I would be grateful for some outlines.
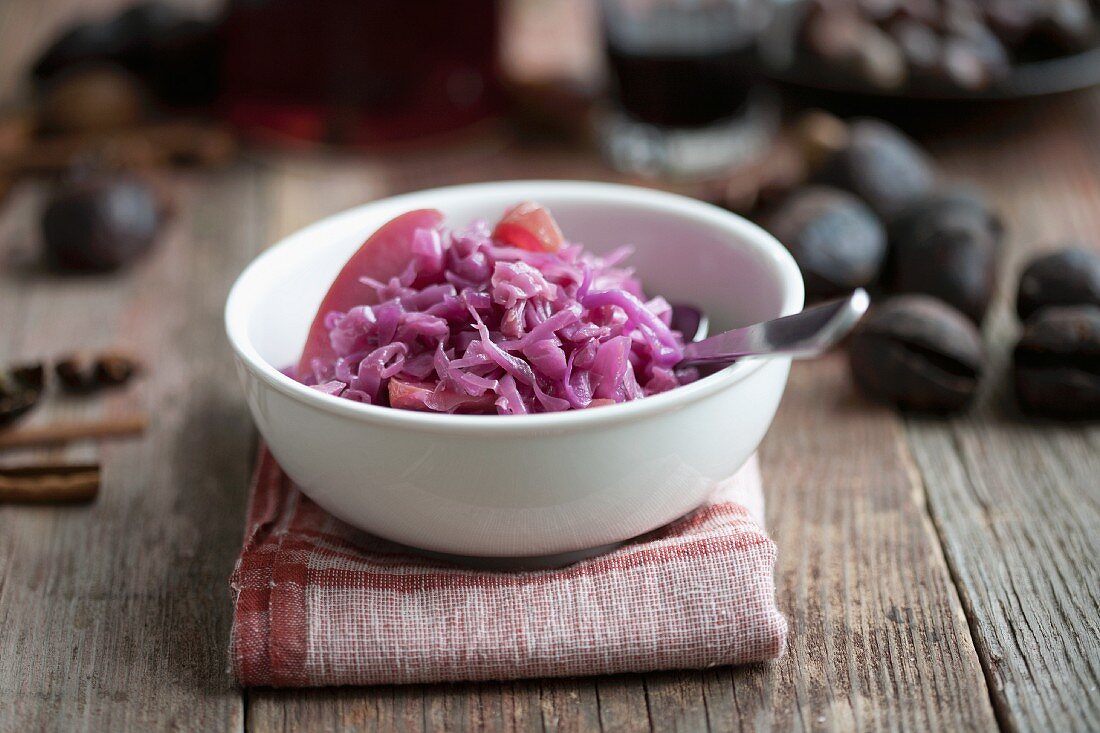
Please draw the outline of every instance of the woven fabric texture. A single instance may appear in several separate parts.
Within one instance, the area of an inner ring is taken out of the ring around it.
[[[731,479],[717,485],[711,502],[686,517],[604,554],[562,568],[508,572],[467,568],[431,558],[357,530],[332,517],[298,491],[264,449],[253,482],[244,547],[230,579],[234,611],[230,645],[230,669],[244,686],[309,686],[487,680],[601,674],[746,663],[776,658],[784,648],[787,626],[775,603],[774,568],[776,547],[762,529],[762,486],[755,458]]]

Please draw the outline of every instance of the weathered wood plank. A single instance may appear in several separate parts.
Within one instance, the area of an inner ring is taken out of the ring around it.
[[[1013,118],[1003,123],[1009,130],[981,130],[949,143],[956,155],[943,156],[953,172],[982,183],[1008,218],[1010,235],[1001,273],[1001,293],[986,332],[991,354],[990,377],[973,412],[949,422],[915,418],[907,421],[909,439],[924,480],[930,508],[973,630],[1000,722],[1005,729],[1025,731],[1100,730],[1100,562],[1100,427],[1094,423],[1061,425],[1026,419],[1014,410],[1009,370],[1010,350],[1018,328],[1011,306],[1021,262],[1036,251],[1064,241],[1080,241],[1100,249],[1100,148],[1094,131],[1100,127],[1100,93],[1067,100],[1043,111],[1043,123],[1020,127]]]
[[[816,363],[796,366],[785,404],[761,452],[767,485],[769,527],[781,548],[777,580],[780,603],[792,624],[788,655],[770,670],[759,671],[757,690],[742,690],[738,676],[733,675],[735,701],[744,725],[763,717],[776,729],[988,729],[994,725],[981,673],[962,612],[924,508],[924,499],[903,445],[898,421],[889,412],[860,405],[852,392],[844,358],[839,353]]]
[[[31,419],[41,422],[62,415],[147,409],[153,420],[142,439],[105,445],[98,451],[104,466],[103,489],[96,503],[82,508],[0,506],[0,730],[121,730],[178,728],[239,731],[243,724],[242,698],[224,670],[230,611],[224,580],[239,546],[244,497],[254,439],[219,323],[227,286],[260,241],[254,230],[259,213],[250,170],[239,170],[180,182],[181,215],[153,255],[128,273],[94,278],[61,278],[18,265],[0,272],[0,311],[7,319],[0,335],[0,361],[84,347],[117,346],[133,350],[149,367],[135,388],[99,401],[52,398]],[[0,239],[4,254],[31,243],[37,203],[28,189],[18,207],[18,231]]]
[[[645,680],[635,675],[622,675],[596,679],[600,718],[600,728],[610,733],[635,731],[649,729],[649,702]]]
[[[32,184],[23,185],[0,209],[0,360],[51,355],[66,349],[120,345],[148,357],[153,367],[136,389],[98,401],[52,400],[38,409],[34,421],[146,407],[155,415],[146,439],[107,446],[78,445],[50,452],[72,460],[99,457],[105,464],[103,490],[96,504],[86,507],[0,507],[0,730],[241,729],[244,709],[224,670],[224,648],[229,612],[224,601],[224,576],[239,538],[250,429],[233,383],[220,333],[220,302],[230,277],[247,257],[253,237],[245,236],[228,248],[224,240],[249,231],[250,192],[239,176],[189,182],[181,192],[182,215],[157,253],[126,277],[60,279],[46,276],[28,262],[36,245],[39,203]],[[0,102],[10,103],[24,86],[27,63],[56,31],[74,18],[123,6],[123,0],[0,2]],[[47,453],[24,451],[3,456],[9,462]],[[190,5],[212,7],[201,0]]]

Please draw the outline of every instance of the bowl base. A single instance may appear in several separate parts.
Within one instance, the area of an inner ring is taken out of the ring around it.
[[[448,562],[454,564],[481,570],[499,570],[503,571],[552,569],[565,566],[610,552],[621,546],[623,541],[587,549],[547,555],[515,557],[475,556],[466,556],[433,551],[410,547],[409,549],[423,556]]]

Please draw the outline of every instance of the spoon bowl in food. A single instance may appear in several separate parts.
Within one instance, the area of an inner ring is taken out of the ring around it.
[[[582,551],[619,542],[657,528],[703,504],[716,482],[734,473],[752,455],[770,424],[785,387],[789,358],[740,362],[692,383],[626,403],[588,409],[525,415],[472,415],[417,412],[330,396],[287,377],[281,370],[298,362],[315,314],[338,272],[369,235],[401,213],[428,208],[440,210],[448,224],[461,227],[478,218],[495,221],[518,201],[538,201],[552,211],[566,238],[600,254],[629,243],[636,250],[630,259],[648,295],[699,305],[714,332],[799,312],[803,303],[803,284],[793,259],[769,234],[734,214],[684,197],[630,186],[562,181],[521,181],[448,187],[376,201],[326,219],[285,238],[256,259],[235,282],[226,306],[226,327],[250,410],[271,452],[304,493],[340,519],[383,538],[431,551],[465,556],[530,557]]]

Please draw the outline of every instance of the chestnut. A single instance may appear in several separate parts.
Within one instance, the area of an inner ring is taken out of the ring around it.
[[[161,222],[156,194],[146,182],[133,176],[94,174],[62,183],[51,195],[42,217],[42,232],[47,259],[58,269],[69,271],[109,271],[127,265],[148,251],[153,244]]]

